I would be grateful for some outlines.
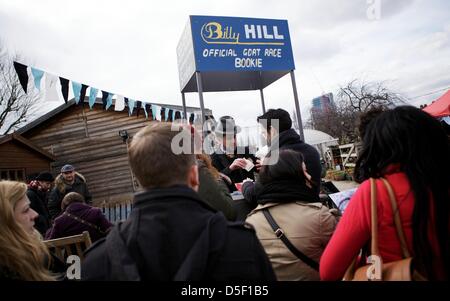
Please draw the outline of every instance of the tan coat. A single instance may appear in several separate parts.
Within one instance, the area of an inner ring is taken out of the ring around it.
[[[270,203],[263,205],[258,205],[248,216],[246,221],[255,227],[256,233],[270,260],[278,280],[320,280],[319,273],[310,267],[294,255],[275,234],[262,212],[262,208],[268,208],[274,219],[294,246],[306,255],[315,261],[320,263],[320,258],[337,224],[340,215],[336,209],[330,209],[321,203],[291,202],[293,203]]]

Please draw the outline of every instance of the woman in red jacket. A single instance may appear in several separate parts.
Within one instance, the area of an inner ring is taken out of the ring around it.
[[[442,280],[449,279],[450,271],[450,225],[449,220],[450,186],[450,147],[446,136],[438,121],[419,109],[408,106],[402,106],[382,113],[368,124],[363,139],[363,148],[356,163],[355,176],[362,184],[352,198],[346,210],[322,256],[320,263],[320,275],[322,280],[341,280],[346,270],[361,248],[368,245],[371,236],[370,201],[370,187],[369,178],[386,178],[393,187],[408,248],[414,259],[416,269],[429,280]],[[402,259],[401,245],[397,236],[393,215],[387,191],[381,180],[376,180],[377,191],[378,233],[379,250],[384,263]]]

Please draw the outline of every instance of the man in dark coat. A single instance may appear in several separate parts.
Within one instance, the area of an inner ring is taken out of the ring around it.
[[[211,157],[213,165],[219,172],[227,176],[231,181],[231,183],[227,183],[230,191],[235,191],[237,190],[234,184],[243,182],[247,178],[254,179],[254,168],[250,169],[246,169],[249,160],[253,165],[256,161],[256,158],[251,154],[248,147],[239,149],[236,144],[236,134],[240,131],[240,127],[236,126],[233,118],[229,116],[222,116],[220,119],[215,129],[215,133],[219,143],[217,150]]]
[[[67,164],[61,168],[61,174],[56,177],[55,182],[55,186],[51,193],[50,193],[48,206],[50,214],[52,219],[55,219],[61,212],[61,204],[62,200],[67,193],[72,192],[76,192],[80,194],[84,197],[86,204],[92,204],[92,198],[87,186],[84,176],[77,172],[75,172],[75,168],[71,165]]]
[[[35,229],[39,231],[43,236],[45,233],[50,226],[50,214],[47,205],[47,199],[48,193],[52,185],[54,178],[51,173],[47,172],[41,172],[35,179],[28,184],[27,196],[30,201],[30,207],[40,215],[35,219]]]
[[[290,149],[302,153],[306,167],[307,172],[311,175],[312,182],[318,196],[320,191],[321,175],[322,168],[320,160],[320,156],[316,148],[304,142],[292,127],[292,121],[288,112],[282,109],[270,109],[264,114],[258,117],[257,120],[263,127],[269,145],[270,143],[269,153],[273,154],[279,150],[284,149]],[[246,200],[255,205],[256,207],[256,199],[253,182],[248,181],[243,184],[242,191]]]
[[[155,280],[159,281],[180,280],[275,280],[274,273],[266,255],[259,242],[252,227],[244,223],[228,222],[222,213],[215,210],[202,201],[196,192],[199,186],[198,171],[194,154],[175,154],[171,142],[179,134],[190,136],[178,125],[174,130],[169,123],[153,123],[140,131],[134,136],[129,149],[129,159],[132,171],[145,191],[135,194],[133,209],[128,219],[114,227],[106,238],[99,241],[86,252],[86,257],[82,264],[82,280]]]

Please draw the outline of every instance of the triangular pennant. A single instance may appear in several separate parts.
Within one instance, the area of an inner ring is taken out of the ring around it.
[[[130,117],[133,113],[135,105],[135,100],[131,99],[128,99],[128,105],[129,115]]]
[[[80,100],[83,107],[84,105],[85,98],[86,94],[86,91],[88,87],[87,85],[82,84],[80,92]]]
[[[151,120],[154,120],[154,118],[152,114],[151,107],[151,105],[147,103],[145,103],[144,108],[145,116],[146,114],[146,119],[150,118],[149,117],[148,115],[150,112],[151,116]]]
[[[152,113],[153,120],[159,120],[160,122],[161,118],[161,110],[160,106],[153,104],[151,105]]]
[[[139,112],[142,107],[142,102],[141,101],[137,101],[136,103],[137,113],[137,117],[139,117]]]
[[[167,108],[165,108],[165,121],[168,122],[169,120],[169,109]]]
[[[106,106],[106,110],[108,110],[112,105],[112,98],[114,94],[113,93],[109,93],[108,98],[107,96]]]
[[[103,91],[102,89],[101,93],[102,91],[102,102],[103,108],[105,111],[107,104],[107,100],[109,96],[109,92]]]
[[[44,74],[44,72],[38,69],[31,67],[31,70],[34,80],[35,87],[40,91],[41,90],[40,88],[41,84],[41,80]]]
[[[59,79],[57,76],[47,73],[45,75],[45,95],[44,97],[45,101],[60,101],[62,100],[62,96],[60,92],[61,91],[61,87]]]
[[[82,87],[81,84],[74,81],[72,81],[72,85],[74,96],[76,103],[77,104],[78,104],[80,100],[80,96],[81,88]]]
[[[96,101],[96,98],[98,93],[98,89],[94,88],[95,87],[90,87],[89,100],[89,105],[90,109],[92,109]]]
[[[180,111],[176,111],[175,114],[174,120],[181,120],[182,119],[181,116],[181,112]]]
[[[14,61],[14,63],[13,64],[19,79],[19,81],[25,93],[27,93],[28,77],[27,66],[20,63]]]
[[[62,96],[63,96],[65,102],[67,103],[68,101],[69,83],[69,80],[61,77],[60,78]]]
[[[125,107],[125,101],[123,96],[117,95],[116,94],[116,99],[115,106],[114,110],[117,111],[123,111]]]

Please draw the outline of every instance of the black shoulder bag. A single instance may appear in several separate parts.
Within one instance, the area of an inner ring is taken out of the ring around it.
[[[276,222],[271,214],[267,208],[264,208],[262,211],[267,220],[274,232],[277,238],[279,238],[286,246],[291,252],[306,264],[316,271],[319,271],[319,264],[307,256],[293,245],[285,235],[283,231]]]

